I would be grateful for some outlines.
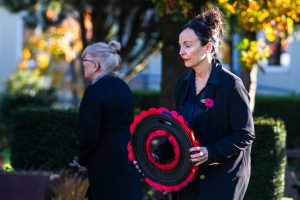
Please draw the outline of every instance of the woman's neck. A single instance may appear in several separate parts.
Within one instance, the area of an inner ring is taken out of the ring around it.
[[[103,72],[102,74],[99,70],[98,72],[94,73],[92,78],[91,81],[94,82],[98,77],[103,75]]]
[[[208,61],[209,60],[204,60],[207,62],[204,62],[194,68],[195,72],[195,74],[196,78],[203,79],[208,79],[208,78],[210,74],[212,69],[212,60]]]

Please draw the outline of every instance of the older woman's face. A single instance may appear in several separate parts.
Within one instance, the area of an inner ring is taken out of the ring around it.
[[[179,53],[184,62],[186,67],[190,67],[193,68],[200,65],[203,60],[205,59],[206,55],[205,49],[206,50],[205,46],[202,46],[200,40],[192,29],[187,28],[182,31],[179,36],[179,43],[180,49]]]
[[[89,55],[84,55],[86,56],[82,56],[82,62],[84,70],[84,77],[89,80],[92,81],[94,79],[95,67],[94,67],[96,63]]]

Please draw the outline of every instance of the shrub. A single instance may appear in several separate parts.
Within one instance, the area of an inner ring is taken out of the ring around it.
[[[60,110],[48,109],[24,108],[17,111],[13,116],[13,132],[11,146],[11,163],[15,170],[48,170],[55,171],[60,170],[66,167],[76,154],[78,134],[78,128],[77,112],[74,110]]]
[[[48,107],[55,102],[55,90],[51,86],[49,80],[44,77],[38,77],[31,73],[26,71],[21,71],[10,75],[6,83],[3,95],[1,99],[1,108],[2,114],[4,119],[9,119],[13,112],[21,107],[30,106]]]
[[[300,96],[287,96],[283,97],[277,96],[257,96],[256,101],[254,115],[259,116],[279,118],[283,120],[285,124],[287,133],[287,148],[300,148],[300,136],[298,133],[300,129],[300,116],[298,112],[296,112],[300,110]]]
[[[8,144],[9,132],[7,126],[4,124],[0,123],[0,153],[4,150],[8,148]]]
[[[263,118],[257,118],[255,121],[255,126],[256,138],[254,141],[252,151],[252,163],[251,176],[249,186],[246,195],[245,200],[255,200],[259,199],[274,200],[280,199],[283,195],[284,189],[284,176],[286,161],[286,150],[285,146],[286,132],[284,125],[282,121],[278,120]]]
[[[138,113],[138,112],[143,110],[147,110],[152,107],[158,107],[159,105],[159,95],[160,95],[159,91],[151,90],[136,90],[132,92],[134,93],[133,94],[135,99],[135,112]]]

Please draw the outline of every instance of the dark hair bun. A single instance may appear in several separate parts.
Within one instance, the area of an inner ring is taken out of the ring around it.
[[[186,24],[183,26],[182,31],[188,28],[194,30],[195,33],[198,37],[201,42],[201,45],[205,45],[209,42],[210,42],[214,45],[213,46],[212,52],[216,58],[218,55],[218,45],[222,43],[221,42],[223,35],[222,25],[223,25],[222,21],[222,17],[223,15],[219,9],[218,8],[214,8],[205,11],[200,14],[191,20]]]
[[[222,24],[223,26],[222,19],[222,14],[220,10],[216,8],[208,10],[207,10],[202,13],[200,14],[202,15],[198,15],[199,20],[203,22],[206,26],[207,27],[209,27],[209,35],[217,37],[220,39],[221,39],[223,35]]]

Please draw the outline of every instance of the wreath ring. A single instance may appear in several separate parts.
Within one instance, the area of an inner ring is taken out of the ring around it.
[[[169,192],[178,190],[192,180],[196,171],[197,171],[198,167],[193,165],[190,161],[190,155],[187,149],[195,146],[199,146],[198,142],[195,138],[192,130],[189,129],[186,122],[181,115],[174,111],[170,111],[165,108],[150,108],[149,110],[143,111],[135,117],[133,122],[130,127],[130,131],[132,135],[130,142],[128,144],[128,158],[132,161],[136,160],[138,163],[140,168],[145,175],[145,181],[150,185],[158,190],[162,190]],[[167,137],[173,146],[174,158],[166,164],[161,164],[152,156],[151,145],[152,140],[159,136]]]

